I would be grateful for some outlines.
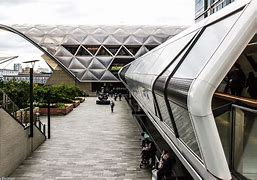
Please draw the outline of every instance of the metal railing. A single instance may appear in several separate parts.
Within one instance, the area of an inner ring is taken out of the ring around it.
[[[30,118],[30,114],[29,107],[24,109],[20,109],[11,99],[1,88],[0,91],[0,108],[4,109],[8,114],[12,116],[15,120],[25,128],[29,127],[30,126],[29,122]],[[34,124],[45,136],[45,125],[40,121],[39,117],[39,113],[34,113],[34,117],[33,115],[34,120]]]
[[[27,127],[29,122],[29,115],[28,108],[24,109],[20,109],[3,90],[0,89],[0,106],[9,114],[22,125],[25,127]]]
[[[256,166],[255,161],[256,163],[257,152],[254,151],[257,147],[255,140],[257,137],[256,129],[257,127],[257,109],[247,106],[236,104],[227,104],[215,110],[213,112],[214,115],[216,110],[217,117],[215,116],[216,123],[219,133],[220,137],[226,157],[233,175],[240,179],[240,178],[244,179],[253,177],[257,177],[257,171],[255,167]]]

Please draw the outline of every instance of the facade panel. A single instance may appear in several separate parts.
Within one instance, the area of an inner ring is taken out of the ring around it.
[[[175,35],[185,29],[185,27],[163,26],[159,27],[155,26],[100,26],[102,27],[94,26],[57,26],[35,25],[31,26],[25,25],[12,25],[13,28],[21,32],[45,49],[75,77],[81,82],[119,82],[117,75],[118,70],[123,66],[149,51]]]

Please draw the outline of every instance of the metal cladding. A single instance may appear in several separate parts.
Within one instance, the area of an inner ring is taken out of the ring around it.
[[[165,26],[104,26],[61,26],[63,25],[56,26],[34,25],[33,26],[27,25],[13,25],[12,27],[22,33],[42,47],[48,52],[80,81],[83,82],[118,82],[119,80],[110,71],[112,65],[118,64],[120,65],[124,65],[139,57],[180,32],[185,29],[185,27]]]

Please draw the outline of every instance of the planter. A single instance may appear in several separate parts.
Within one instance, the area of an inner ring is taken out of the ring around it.
[[[73,105],[74,109],[75,108],[80,105],[80,100],[74,100]]]
[[[65,108],[50,108],[50,115],[65,115],[72,111],[73,109],[73,104],[65,104]],[[40,115],[47,115],[48,108],[39,108],[39,111]]]
[[[85,97],[76,97],[75,99],[80,101],[80,103],[83,103],[85,101]]]

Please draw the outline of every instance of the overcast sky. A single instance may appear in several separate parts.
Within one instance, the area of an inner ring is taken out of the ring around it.
[[[96,25],[106,24],[110,25],[114,24],[117,25],[121,24],[130,25],[187,25],[194,23],[194,4],[195,0],[121,0],[0,0],[0,23],[9,25],[12,24],[64,24],[85,25],[98,24]]]

